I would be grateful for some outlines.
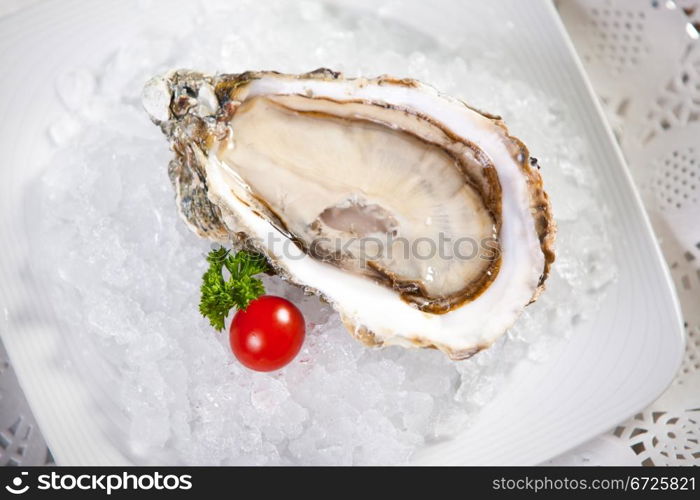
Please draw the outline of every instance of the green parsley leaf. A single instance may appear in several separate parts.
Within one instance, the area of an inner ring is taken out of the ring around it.
[[[265,293],[262,281],[253,276],[268,270],[268,265],[265,257],[260,254],[245,250],[239,251],[233,255],[227,249],[221,248],[210,251],[206,259],[209,264],[209,269],[202,275],[201,295],[199,310],[204,317],[208,318],[212,326],[218,331],[224,330],[225,320],[230,310],[235,307],[240,310],[245,310],[249,303]],[[223,271],[224,267],[229,272],[229,280],[225,279]]]

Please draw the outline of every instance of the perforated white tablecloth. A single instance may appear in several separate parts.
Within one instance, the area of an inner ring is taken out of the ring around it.
[[[661,397],[642,412],[603,435],[552,461],[556,464],[623,465],[700,465],[700,39],[700,0],[559,0],[557,6],[614,130],[640,192],[672,274],[681,303],[688,337],[684,362],[673,383]]]

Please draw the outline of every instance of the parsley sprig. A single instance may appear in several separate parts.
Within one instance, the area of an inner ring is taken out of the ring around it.
[[[220,248],[209,252],[207,259],[209,267],[202,277],[201,296],[199,307],[200,313],[209,320],[212,326],[218,331],[223,330],[225,320],[230,310],[235,307],[240,310],[245,310],[249,303],[265,293],[262,281],[253,276],[268,270],[268,265],[265,257],[260,254],[245,250],[241,250],[234,254],[224,248]],[[223,271],[225,267],[230,275],[228,280],[225,279]]]

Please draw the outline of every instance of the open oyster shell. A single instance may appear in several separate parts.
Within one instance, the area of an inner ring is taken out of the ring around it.
[[[213,241],[250,243],[263,253],[281,276],[324,297],[338,310],[350,332],[366,344],[436,347],[455,359],[464,359],[485,348],[513,324],[523,307],[535,300],[542,289],[552,261],[555,230],[550,207],[536,163],[522,142],[511,136],[499,118],[484,114],[417,81],[384,77],[373,79],[347,79],[327,69],[300,75],[259,72],[211,76],[180,70],[150,80],[144,89],[144,107],[170,140],[175,156],[168,168],[183,218],[196,233]]]

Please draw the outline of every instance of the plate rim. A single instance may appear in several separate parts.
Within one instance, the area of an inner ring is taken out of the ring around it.
[[[685,343],[685,336],[678,297],[670,273],[657,242],[647,213],[643,206],[640,195],[633,182],[629,168],[606,120],[601,106],[570,38],[551,0],[540,0],[540,3],[544,2],[560,38],[565,43],[567,50],[577,69],[577,78],[582,79],[590,100],[593,104],[598,125],[602,127],[616,157],[615,163],[621,168],[625,186],[630,192],[636,213],[641,213],[641,221],[645,230],[645,236],[652,242],[654,259],[657,267],[659,267],[672,303],[678,328],[676,337],[680,340],[676,368],[668,376],[665,388],[671,383],[679,365],[682,361]],[[69,6],[80,5],[77,1],[61,4],[59,8],[56,1],[45,1],[31,5],[0,20],[0,26],[6,25],[43,11],[50,11],[53,7],[70,10]],[[0,333],[5,342],[11,359],[23,358],[18,352],[4,327]],[[599,433],[579,438],[577,434],[571,436],[575,438],[567,444],[566,449],[574,448]],[[634,411],[629,411],[629,416],[633,415],[659,396],[665,390],[661,388],[656,395],[649,395],[649,400]],[[25,367],[16,373],[23,387],[27,385]],[[0,37],[0,50],[13,36],[8,29],[6,37]],[[108,463],[124,464],[119,457],[115,456]],[[62,453],[53,453],[59,463],[64,461],[61,457]],[[79,463],[75,459],[78,453],[64,463]],[[33,411],[38,415],[32,402],[35,395],[28,399]],[[374,2],[363,1],[355,3],[372,5]],[[54,438],[47,435],[47,441],[50,445]],[[341,0],[335,0],[330,3],[348,3]],[[666,335],[671,339],[672,331]]]

